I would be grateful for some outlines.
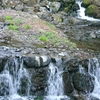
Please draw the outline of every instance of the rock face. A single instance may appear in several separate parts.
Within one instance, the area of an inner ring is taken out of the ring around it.
[[[91,93],[93,91],[94,87],[94,77],[92,76],[88,73],[87,74],[88,60],[85,60],[81,61],[77,59],[69,59],[71,60],[66,59],[63,61],[63,64],[64,70],[67,71],[63,73],[64,88],[64,93],[68,95],[71,95],[69,94],[73,93],[74,90],[81,93]],[[80,66],[82,66],[84,70],[84,72],[80,72]],[[76,96],[75,98],[77,98]],[[83,98],[82,100],[84,100]]]

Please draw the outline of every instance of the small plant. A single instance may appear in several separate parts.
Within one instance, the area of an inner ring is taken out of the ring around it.
[[[12,16],[9,15],[4,18],[7,20],[12,20]]]
[[[25,27],[26,29],[30,29],[31,28],[30,25],[26,25]]]
[[[48,22],[46,22],[44,23],[52,29],[55,30],[56,29],[55,25],[52,24]]]
[[[13,30],[15,30],[15,32],[18,28],[19,27],[14,25],[10,25],[9,24],[8,29]]]
[[[42,31],[40,32],[44,35],[42,36],[40,36],[39,39],[44,42],[48,42],[48,43],[53,45],[53,46],[57,47],[61,45],[67,45],[71,48],[76,47],[76,44],[67,39],[68,38],[58,36],[57,34],[51,31],[47,31],[43,32]]]
[[[44,42],[48,42],[48,38],[45,36],[40,36],[39,39]]]

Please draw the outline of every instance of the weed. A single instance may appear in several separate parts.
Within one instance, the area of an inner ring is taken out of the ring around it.
[[[12,20],[12,16],[9,15],[4,18],[7,20]]]
[[[26,29],[30,29],[31,28],[30,25],[26,25],[25,27]]]
[[[45,36],[40,36],[39,39],[44,42],[48,42],[48,38]]]
[[[8,29],[16,31],[18,28],[19,27],[14,25],[10,25],[9,24]]]

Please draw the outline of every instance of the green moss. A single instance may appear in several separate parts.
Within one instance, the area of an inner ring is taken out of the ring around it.
[[[9,24],[8,29],[13,30],[15,30],[15,32],[18,28],[19,27],[14,25],[10,25]]]
[[[82,4],[80,4],[84,7],[88,7],[91,3],[91,0],[83,0]]]
[[[94,17],[99,13],[99,8],[95,5],[91,4],[93,5],[88,6],[85,12],[85,14],[89,16]]]

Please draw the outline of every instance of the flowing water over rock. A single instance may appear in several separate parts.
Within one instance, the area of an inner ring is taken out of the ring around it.
[[[91,21],[100,21],[99,19],[96,19],[91,17],[85,16],[85,8],[81,6],[82,1],[81,3],[81,1],[76,1],[76,2],[79,6],[79,10],[77,11],[78,13],[78,18],[81,19],[85,19]]]
[[[64,96],[64,92],[63,81],[62,77],[63,69],[61,64],[62,64],[61,60],[58,60],[56,64],[50,63],[49,68],[50,69],[49,72],[50,73],[48,81],[48,86],[46,90],[47,92],[48,97],[45,98],[48,100],[60,100],[66,98],[64,99],[68,100],[70,99],[66,96]]]

